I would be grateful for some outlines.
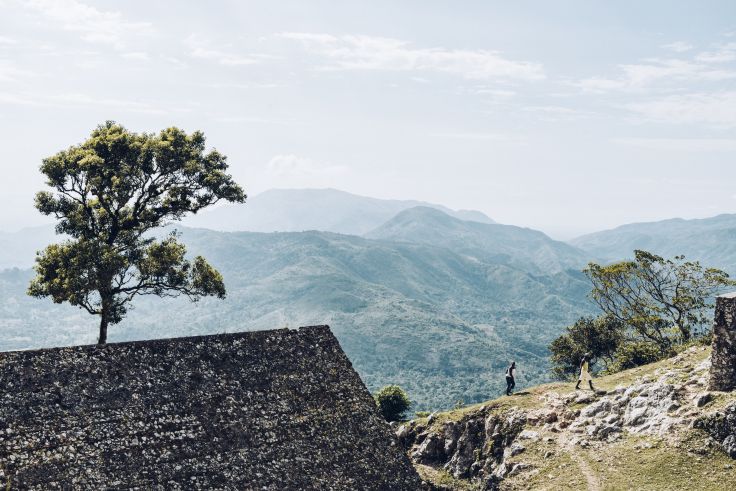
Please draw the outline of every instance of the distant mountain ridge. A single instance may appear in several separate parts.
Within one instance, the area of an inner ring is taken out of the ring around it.
[[[235,205],[224,205],[187,218],[182,224],[189,226],[224,231],[284,232],[316,230],[353,235],[361,235],[377,227],[403,210],[418,206],[425,206],[437,209],[457,218],[485,223],[496,223],[482,212],[471,210],[453,210],[441,205],[411,200],[393,200],[365,197],[333,189],[272,189],[248,199],[247,203]]]
[[[556,273],[570,269],[580,270],[590,258],[581,251],[565,243],[553,240],[540,231],[509,225],[481,223],[460,220],[433,208],[418,206],[403,211],[382,225],[367,233],[365,237],[373,239],[411,242],[444,247],[486,262],[505,264],[545,274]]]
[[[116,341],[329,323],[363,380],[372,389],[394,382],[408,390],[418,409],[447,408],[460,399],[470,403],[500,393],[499,376],[510,359],[518,360],[525,368],[521,378],[531,383],[548,380],[546,345],[562,328],[590,310],[585,279],[576,269],[545,272],[529,258],[559,252],[550,264],[565,264],[578,258],[568,256],[569,246],[560,245],[538,232],[512,227],[510,237],[518,236],[515,246],[504,245],[506,227],[462,221],[430,208],[409,209],[381,231],[394,230],[399,225],[417,233],[373,238],[317,231],[272,233],[224,232],[179,227],[190,255],[202,254],[223,274],[228,292],[227,300],[205,299],[194,305],[183,300],[140,298],[122,324],[111,329],[110,338]],[[28,297],[24,292],[33,273],[26,269],[0,271],[0,350],[87,343],[95,341],[95,319],[76,308]],[[459,250],[451,235],[456,233],[468,247]],[[519,245],[527,233],[535,242],[523,248]],[[498,245],[489,239],[498,230]]]
[[[667,257],[678,255],[685,255],[687,259],[699,260],[705,265],[722,269],[732,274],[736,273],[736,214],[723,214],[711,218],[686,220],[678,218],[659,221],[628,224],[613,229],[585,235],[572,240],[570,244],[586,251],[592,255],[608,261],[614,261],[632,257],[634,249],[643,249]]]
[[[13,267],[28,268],[33,265],[35,258],[35,252],[45,248],[46,245],[59,241],[60,237],[55,232],[53,224],[43,226],[31,227],[15,232],[4,232],[0,231],[0,271],[4,269]]]

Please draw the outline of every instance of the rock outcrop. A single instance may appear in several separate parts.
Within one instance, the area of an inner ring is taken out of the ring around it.
[[[575,455],[575,448],[604,448],[620,441],[626,436],[642,438],[641,448],[648,448],[651,438],[677,445],[693,446],[691,441],[683,445],[680,436],[700,428],[707,434],[700,433],[700,447],[718,445],[732,457],[736,459],[736,401],[720,411],[710,407],[721,397],[707,389],[710,359],[701,357],[705,347],[693,347],[670,360],[668,367],[654,369],[630,382],[606,391],[545,390],[538,393],[535,405],[527,399],[525,409],[513,406],[514,398],[491,402],[455,413],[443,414],[407,423],[398,428],[397,436],[415,464],[447,472],[455,478],[469,481],[482,489],[498,489],[505,479],[519,474],[536,472],[533,463],[525,462],[527,447],[542,443],[544,459],[563,453]],[[693,363],[688,361],[696,358],[700,361]]]
[[[481,483],[484,489],[497,489],[499,482],[508,474],[520,471],[513,462],[513,457],[524,451],[523,444],[518,441],[526,436],[522,434],[527,421],[525,412],[516,410],[499,412],[493,406],[489,405],[473,411],[466,416],[456,421],[447,421],[437,425],[432,417],[423,422],[414,421],[401,426],[397,431],[397,437],[415,463],[444,468],[456,478],[468,479]]]
[[[702,429],[718,442],[725,452],[732,458],[736,459],[736,403],[732,403],[720,411],[706,415],[696,420],[694,427]]]

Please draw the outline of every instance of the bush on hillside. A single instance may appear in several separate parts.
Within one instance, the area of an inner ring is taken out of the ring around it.
[[[605,315],[597,318],[583,317],[577,320],[573,325],[566,328],[566,332],[554,340],[549,347],[554,372],[560,379],[566,379],[576,376],[579,370],[580,362],[584,354],[589,353],[591,357],[590,364],[592,368],[600,361],[606,370],[615,362],[614,354],[623,341],[624,329],[623,323],[613,317]]]
[[[631,342],[623,343],[616,352],[614,356],[615,362],[610,366],[608,371],[612,373],[644,365],[655,362],[673,355],[675,353],[670,351],[663,352],[655,343],[644,341]]]
[[[374,396],[380,412],[385,419],[390,422],[402,420],[405,412],[411,407],[411,403],[405,391],[396,385],[388,385],[379,390]]]

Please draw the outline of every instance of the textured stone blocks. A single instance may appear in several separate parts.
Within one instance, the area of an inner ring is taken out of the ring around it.
[[[729,391],[736,389],[736,292],[717,297],[714,320],[712,347],[713,347],[709,386],[710,390]]]
[[[422,483],[377,409],[374,401],[326,325],[293,330],[287,329],[115,344],[0,353],[0,487],[12,489],[351,489],[418,489]]]

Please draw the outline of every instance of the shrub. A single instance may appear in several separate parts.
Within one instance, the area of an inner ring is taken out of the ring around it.
[[[428,411],[418,411],[414,413],[417,418],[424,418],[428,417],[431,413]]]
[[[623,340],[625,328],[621,322],[610,316],[603,315],[597,318],[583,317],[577,320],[573,325],[566,328],[566,332],[554,340],[549,347],[554,374],[561,379],[567,379],[575,376],[579,373],[580,360],[585,353],[589,353],[591,357],[590,364],[592,368],[599,360],[604,365],[604,369],[609,369],[614,360],[614,354]]]
[[[404,413],[411,407],[411,403],[405,391],[396,385],[388,385],[379,390],[374,396],[374,398],[383,417],[389,422],[403,419]]]
[[[615,360],[609,370],[611,373],[644,365],[658,361],[674,354],[670,352],[663,352],[655,343],[643,341],[637,341],[635,342],[628,342],[621,345],[614,355]]]

